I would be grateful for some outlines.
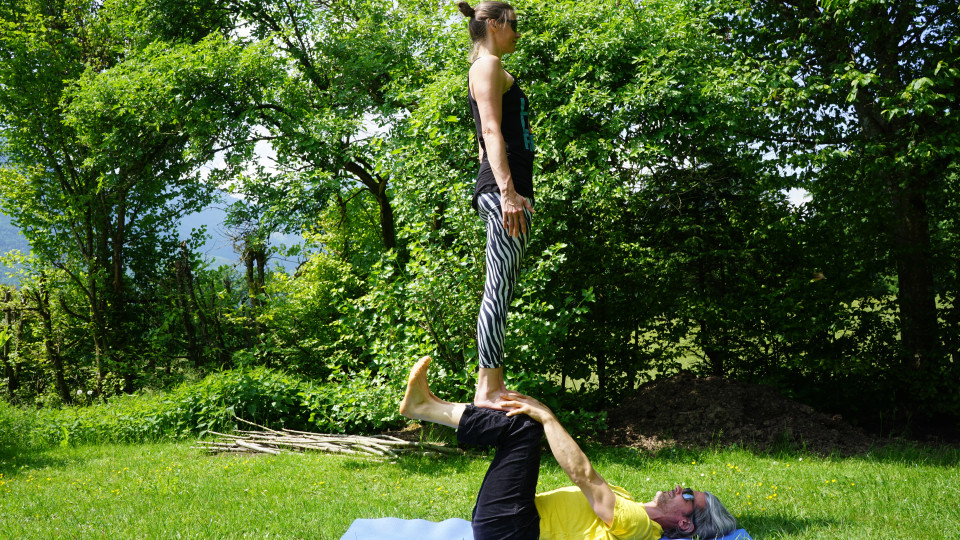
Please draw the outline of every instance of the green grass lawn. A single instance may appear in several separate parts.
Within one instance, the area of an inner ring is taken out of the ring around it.
[[[0,538],[286,538],[339,539],[353,519],[390,516],[439,520],[453,517],[468,518],[489,457],[408,457],[392,463],[318,454],[271,456],[207,456],[187,443],[128,446],[110,445],[62,448],[17,455],[0,455]],[[657,490],[681,483],[718,494],[754,538],[829,539],[960,538],[960,451],[889,450],[859,458],[821,458],[808,455],[758,455],[740,450],[668,451],[652,456],[625,449],[590,447],[588,452],[603,475],[646,501]],[[551,457],[545,457],[541,472],[542,491],[569,484]]]

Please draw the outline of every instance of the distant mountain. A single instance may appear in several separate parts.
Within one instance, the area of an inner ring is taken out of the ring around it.
[[[207,241],[201,250],[201,254],[216,266],[237,264],[238,260],[231,241],[227,236],[223,224],[226,215],[225,208],[237,199],[227,196],[225,201],[206,208],[200,212],[186,216],[182,221],[179,231],[181,239],[186,239],[192,230],[206,226]],[[0,213],[0,255],[17,248],[25,253],[30,251],[29,244],[12,223],[10,217]],[[273,243],[290,245],[301,241],[299,237],[292,235],[274,235],[272,239]],[[296,269],[298,261],[271,260],[271,264],[280,263],[289,273]],[[12,283],[6,275],[10,270],[0,264],[0,283]]]
[[[208,207],[200,212],[186,216],[181,222],[180,233],[180,238],[186,238],[192,229],[198,229],[202,226],[206,226],[207,241],[201,250],[201,254],[216,265],[233,264],[238,263],[238,255],[234,250],[232,241],[229,237],[223,225],[226,215],[226,208],[239,199],[228,195],[222,195],[224,200]],[[275,234],[271,236],[271,241],[274,246],[302,243],[302,237],[294,235]],[[288,260],[280,260],[275,258],[270,261],[271,266],[278,263],[289,273],[294,273],[300,261]]]
[[[25,253],[30,252],[30,244],[27,243],[27,239],[20,234],[20,229],[16,228],[11,222],[10,217],[0,214],[0,255],[13,250],[18,249]],[[0,262],[0,284],[9,285],[14,285],[16,281],[6,276],[12,269],[1,263]]]
[[[219,265],[236,263],[238,259],[237,253],[233,249],[232,242],[227,236],[223,224],[226,217],[225,208],[234,201],[228,198],[225,202],[217,203],[206,208],[200,212],[185,216],[181,223],[180,230],[180,238],[184,239],[188,237],[191,231],[205,226],[208,239],[201,250],[201,255]]]
[[[5,253],[12,250],[17,249],[25,252],[29,250],[29,245],[25,238],[20,234],[19,229],[12,224],[12,219],[4,214],[0,214],[0,253]]]
[[[24,237],[19,233],[19,229],[13,225],[10,217],[0,213],[0,255],[1,255],[13,250],[19,250],[25,253],[29,252],[30,246]],[[0,284],[15,284],[15,280],[11,279],[7,275],[12,269],[0,263]]]

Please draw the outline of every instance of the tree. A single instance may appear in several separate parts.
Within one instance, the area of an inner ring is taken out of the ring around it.
[[[143,284],[156,282],[165,262],[177,258],[176,224],[182,215],[202,208],[212,201],[214,186],[201,181],[199,166],[211,160],[220,146],[248,136],[249,103],[255,101],[272,56],[262,53],[247,57],[216,33],[196,43],[174,44],[160,42],[129,51],[124,31],[136,28],[136,6],[121,2],[33,2],[4,5],[0,54],[5,58],[0,73],[0,123],[5,127],[2,152],[10,158],[2,170],[3,209],[12,216],[41,260],[65,272],[84,296],[81,305],[64,307],[89,328],[100,381],[110,372],[120,373],[128,390],[133,388],[139,343],[146,329],[140,324],[150,307],[138,296]]]
[[[936,246],[934,201],[956,197],[947,190],[949,169],[958,160],[958,120],[951,110],[955,107],[960,72],[956,63],[960,16],[954,4],[930,1],[797,1],[733,2],[715,24],[730,34],[741,69],[750,74],[740,81],[748,99],[771,118],[773,130],[755,136],[776,151],[781,162],[803,169],[804,186],[812,193],[819,219],[850,231],[852,238],[870,238],[862,225],[879,228],[878,256],[886,263],[886,271],[895,276],[901,351],[891,357],[886,368],[903,387],[900,401],[915,410],[918,396],[927,394],[947,361],[937,305],[939,283],[946,268],[935,264],[942,246]],[[860,224],[850,219],[851,213],[864,216]]]
[[[257,109],[259,118],[272,140],[276,172],[246,176],[230,185],[235,192],[264,196],[270,189],[277,193],[268,209],[273,216],[263,216],[298,232],[309,226],[323,207],[337,199],[350,199],[359,192],[375,200],[379,209],[378,230],[384,250],[397,249],[396,218],[389,190],[391,171],[384,163],[382,132],[389,130],[413,105],[410,97],[392,91],[397,79],[417,76],[417,50],[424,48],[429,22],[423,19],[416,3],[406,2],[390,7],[367,0],[302,4],[277,1],[258,2],[223,0],[219,5],[233,15],[236,25],[250,28],[250,43],[272,43],[289,68],[290,78],[275,88],[270,101]]]
[[[661,225],[655,218],[686,219],[661,210],[675,198],[686,202],[692,190],[707,192],[720,175],[702,172],[712,165],[741,170],[743,197],[734,201],[739,212],[760,206],[776,183],[747,137],[727,132],[730,123],[749,123],[757,117],[732,94],[713,82],[714,73],[729,66],[723,35],[711,31],[707,19],[681,2],[664,2],[650,9],[630,11],[606,2],[561,2],[548,5],[519,1],[516,5],[523,27],[518,52],[505,58],[506,69],[515,74],[534,105],[533,127],[538,149],[534,233],[509,324],[508,358],[514,358],[522,380],[551,375],[566,388],[569,382],[596,381],[594,396],[610,401],[633,388],[652,367],[675,366],[677,333],[658,321],[671,321],[684,301],[692,269],[679,267],[676,281],[658,276],[657,255],[677,249],[677,245],[650,245]],[[407,136],[396,151],[402,173],[396,176],[397,200],[412,254],[411,268],[430,271],[410,276],[416,295],[441,299],[430,304],[431,326],[441,329],[438,350],[453,349],[449,370],[469,359],[475,314],[482,279],[482,236],[468,201],[477,165],[472,117],[465,103],[467,39],[463,28],[455,25],[439,34],[441,44],[431,52],[439,69],[420,94],[419,107],[409,116]],[[744,249],[742,244],[727,246],[728,250]],[[688,183],[676,181],[684,173]],[[751,227],[764,226],[753,219]]]

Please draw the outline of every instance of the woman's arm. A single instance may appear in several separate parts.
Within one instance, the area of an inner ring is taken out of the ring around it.
[[[481,131],[492,172],[500,190],[503,225],[512,237],[526,232],[526,221],[524,217],[524,207],[533,211],[529,201],[516,193],[507,158],[506,145],[500,128],[502,119],[502,96],[509,88],[510,82],[497,56],[485,56],[475,61],[470,70],[470,79],[471,91],[478,106],[481,124]]]
[[[596,515],[609,527],[613,523],[615,503],[615,495],[609,485],[593,467],[590,461],[549,408],[532,397],[512,393],[510,400],[500,403],[505,407],[515,407],[507,413],[509,416],[523,413],[543,424],[548,443],[557,462],[572,481],[583,492]]]

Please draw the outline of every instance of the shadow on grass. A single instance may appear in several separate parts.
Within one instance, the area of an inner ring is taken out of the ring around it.
[[[406,455],[397,460],[396,465],[406,472],[429,475],[440,475],[456,473],[464,473],[479,466],[485,470],[492,458],[479,453],[471,453],[466,455]]]
[[[784,536],[797,535],[809,529],[827,528],[836,525],[837,521],[824,518],[808,518],[788,517],[780,515],[768,515],[745,515],[738,519],[738,527],[743,528],[755,539],[767,538],[773,535]]]
[[[50,450],[44,449],[2,448],[0,452],[0,473],[6,478],[13,478],[23,473],[28,473],[37,469],[52,468],[59,468],[76,465],[77,459],[68,459],[51,455]]]
[[[863,454],[845,455],[836,454],[824,456],[796,448],[784,448],[773,450],[756,450],[739,446],[698,448],[670,447],[654,452],[625,447],[612,447],[595,444],[583,445],[590,455],[597,455],[607,462],[628,465],[654,460],[659,462],[682,464],[721,452],[742,452],[753,457],[774,459],[784,461],[794,461],[800,458],[826,459],[838,461],[847,460],[859,460],[882,464],[906,463],[931,467],[954,468],[960,466],[960,448],[945,446],[929,447],[910,442],[898,442],[879,447]]]

